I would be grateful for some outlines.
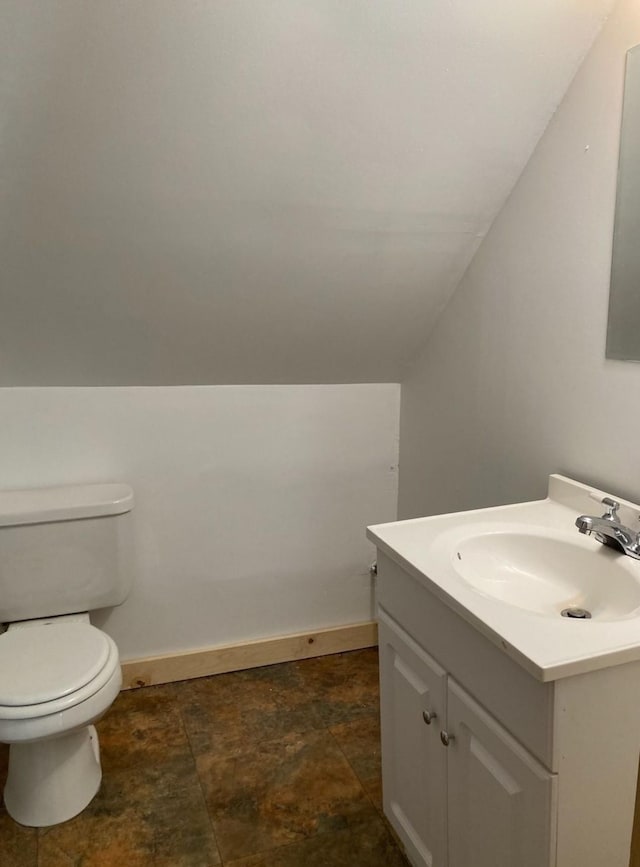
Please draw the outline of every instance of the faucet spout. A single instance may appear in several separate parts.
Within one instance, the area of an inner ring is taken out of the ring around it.
[[[582,515],[576,519],[575,523],[580,533],[589,535],[592,531],[593,525],[593,518],[590,516]]]
[[[635,559],[640,559],[640,533],[620,523],[615,514],[613,516],[607,515],[601,517],[582,515],[576,519],[575,524],[581,534],[594,535],[597,540],[607,547],[611,547]]]

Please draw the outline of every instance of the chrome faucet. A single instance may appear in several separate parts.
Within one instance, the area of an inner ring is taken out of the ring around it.
[[[600,517],[583,515],[577,518],[575,523],[580,533],[589,535],[593,533],[598,541],[607,546],[615,549],[635,559],[640,559],[640,531],[635,531],[621,523],[617,513],[621,504],[606,496],[601,502],[607,507],[605,514]]]

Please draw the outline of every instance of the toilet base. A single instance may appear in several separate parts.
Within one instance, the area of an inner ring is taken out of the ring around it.
[[[99,754],[98,736],[94,726],[90,725],[60,737],[28,743],[14,743],[10,746],[8,776],[4,792],[4,801],[8,814],[20,824],[31,827],[46,827],[66,821],[81,812],[91,801],[99,789],[102,775]]]

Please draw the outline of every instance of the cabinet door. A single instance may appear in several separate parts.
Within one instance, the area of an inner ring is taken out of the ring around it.
[[[449,680],[448,703],[448,733],[454,737],[447,750],[449,779],[448,802],[449,867],[552,867],[555,863],[556,776],[550,773],[519,744],[456,683]]]
[[[446,752],[439,740],[440,727],[446,712],[446,676],[444,670],[384,612],[379,611],[383,791],[384,811],[405,846],[410,859],[416,867],[446,867]],[[424,721],[435,714],[430,724]]]

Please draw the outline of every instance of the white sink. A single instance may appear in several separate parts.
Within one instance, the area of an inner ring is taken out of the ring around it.
[[[638,565],[628,557],[594,542],[587,546],[583,538],[559,534],[550,530],[525,532],[507,530],[468,536],[455,545],[451,555],[454,569],[476,591],[505,603],[543,615],[558,617],[566,609],[585,609],[593,619],[614,620],[636,615],[640,606],[640,589]]]
[[[385,555],[543,682],[640,659],[640,561],[602,545],[593,536],[581,535],[574,523],[579,515],[602,515],[602,498],[608,496],[620,501],[620,521],[625,525],[637,529],[640,505],[565,477],[551,475],[547,499],[407,520],[369,527],[368,536],[377,545],[379,561]],[[587,609],[590,619],[570,619],[560,613],[567,608]]]

